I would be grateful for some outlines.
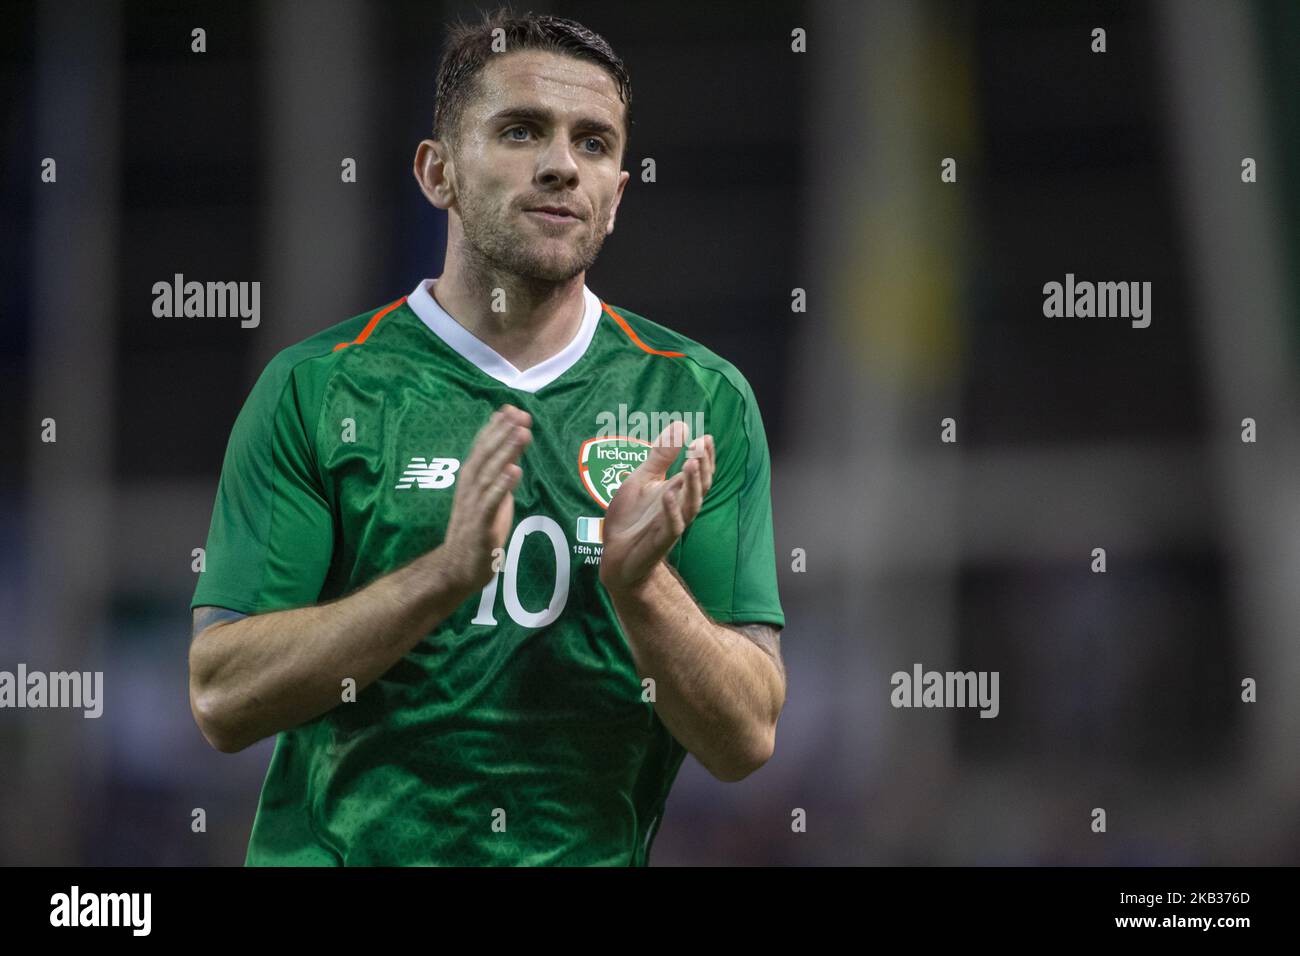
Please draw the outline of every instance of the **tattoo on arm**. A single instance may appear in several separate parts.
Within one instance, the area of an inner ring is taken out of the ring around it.
[[[193,610],[192,640],[208,627],[220,623],[227,623],[250,616],[248,614],[217,606],[198,606]]]
[[[739,624],[720,624],[744,636],[766,653],[773,661],[780,675],[783,685],[786,681],[786,672],[780,651],[779,637],[781,629],[769,623],[743,623]],[[664,565],[681,584],[686,593],[694,600],[690,587],[673,566],[664,561]],[[696,602],[697,609],[712,621],[712,619]]]
[[[780,643],[779,639],[780,629],[771,624],[761,623],[748,623],[727,625],[730,629],[743,635],[765,652],[772,659],[778,670],[784,684],[786,677],[786,673],[780,651]]]

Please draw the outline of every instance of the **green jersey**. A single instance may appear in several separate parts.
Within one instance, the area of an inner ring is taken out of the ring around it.
[[[561,864],[644,865],[685,750],[660,720],[638,675],[611,600],[598,578],[604,512],[622,480],[645,458],[651,443],[674,417],[714,435],[717,463],[712,488],[667,558],[705,612],[719,623],[785,623],[778,595],[770,494],[770,459],[764,428],[751,388],[735,366],[680,334],[602,301],[584,287],[584,320],[569,347],[522,373],[447,315],[432,295],[434,280],[424,280],[409,296],[331,327],[275,355],[255,384],[233,426],[222,468],[201,575],[190,607],[214,605],[252,614],[317,604],[346,596],[441,544],[451,512],[456,474],[493,411],[506,402],[531,413],[533,442],[521,454],[513,526],[497,575],[377,680],[320,717],[278,734],[246,853],[248,865]]]

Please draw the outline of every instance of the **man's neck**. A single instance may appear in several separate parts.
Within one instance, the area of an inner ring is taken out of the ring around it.
[[[585,271],[563,283],[547,283],[510,276],[471,275],[449,264],[430,290],[437,302],[455,321],[522,372],[561,352],[574,339],[581,325],[585,310],[584,288]]]

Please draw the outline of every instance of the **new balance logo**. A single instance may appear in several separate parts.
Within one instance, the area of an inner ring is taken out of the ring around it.
[[[414,456],[394,489],[399,490],[414,488],[433,489],[448,487],[454,483],[455,475],[461,463],[457,458],[437,458],[427,459]]]

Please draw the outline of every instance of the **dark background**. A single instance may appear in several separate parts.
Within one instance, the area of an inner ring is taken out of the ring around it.
[[[1288,692],[1300,675],[1297,281],[1300,7],[1291,2],[845,3],[534,3],[531,9],[575,18],[608,38],[633,75],[632,181],[589,286],[605,299],[681,331],[733,361],[754,386],[769,436],[789,694],[773,760],[741,784],[720,784],[690,757],[673,789],[653,863],[1295,863],[1300,852],[1299,708]],[[423,199],[409,171],[417,142],[429,134],[442,25],[474,4],[331,0],[311,3],[8,3],[0,15],[0,378],[7,435],[0,472],[0,668],[104,670],[105,714],[0,709],[0,863],[240,864],[273,742],[223,756],[203,742],[186,691],[192,549],[204,545],[228,430],[259,371],[281,347],[398,297],[441,269],[446,218]],[[890,673],[925,669],[1000,671],[1001,715],[890,707]],[[152,284],[185,278],[262,282],[262,320],[154,318]],[[1152,323],[1042,316],[1043,285],[1078,280],[1152,282]],[[341,158],[357,159],[358,183],[340,183]],[[58,184],[40,182],[45,156],[58,160]],[[1259,681],[1259,702],[1240,701],[1244,677]],[[1245,156],[1258,161],[1258,183],[1240,182]],[[1259,441],[1241,443],[1242,418],[1257,420]],[[944,157],[957,159],[958,182],[939,181]],[[207,53],[190,52],[192,28],[207,30]],[[1107,809],[1107,833],[1091,832],[1092,808]],[[207,810],[208,832],[190,832],[193,808]],[[40,441],[44,418],[58,421],[58,443]],[[1107,573],[1090,572],[1095,547],[1107,549]],[[792,29],[807,30],[807,53],[791,52]],[[1093,28],[1107,30],[1107,52],[1091,52]],[[957,443],[939,441],[944,418],[956,421]],[[656,160],[657,182],[640,181],[643,158]],[[805,549],[807,571],[791,571],[791,549]],[[790,310],[794,288],[807,291],[807,312]],[[808,832],[791,832],[794,809],[806,811]]]

